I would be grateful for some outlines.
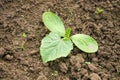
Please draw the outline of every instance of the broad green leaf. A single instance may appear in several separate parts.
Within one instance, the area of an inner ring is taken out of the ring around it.
[[[58,33],[60,36],[64,36],[65,34],[65,30],[64,25],[59,17],[55,14],[51,12],[45,12],[42,17],[44,23],[47,28],[52,32]]]
[[[48,35],[46,36],[42,39],[40,50],[40,53],[42,57],[43,62],[46,62],[54,60],[61,57],[66,57],[70,52],[73,48],[73,45],[70,39],[65,40],[60,38],[61,37],[57,34],[52,32]]]
[[[98,45],[96,41],[91,37],[87,35],[83,34],[75,34],[77,35],[73,35],[71,38],[74,44],[81,50],[88,53],[93,53],[97,51],[98,49]]]

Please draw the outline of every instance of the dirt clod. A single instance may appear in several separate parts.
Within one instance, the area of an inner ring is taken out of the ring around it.
[[[94,73],[93,73],[89,75],[90,79],[91,80],[102,80],[98,74]]]
[[[84,60],[81,54],[79,54],[75,56],[71,56],[70,61],[72,65],[73,65],[77,63],[83,63],[84,61]]]
[[[41,73],[36,80],[48,80],[45,75]]]
[[[98,71],[97,67],[93,64],[88,64],[89,69],[94,72],[97,72]]]
[[[75,69],[77,69],[81,68],[81,64],[85,61],[84,60],[81,54],[77,54],[79,55],[73,56],[70,58],[70,61],[73,67],[74,65]]]
[[[98,58],[92,58],[93,63],[94,62],[98,62]]]
[[[106,66],[107,69],[113,71],[115,71],[115,68],[111,65],[113,64],[107,63]]]
[[[66,64],[65,63],[61,63],[59,64],[60,66],[60,70],[65,73],[67,72],[68,68]]]
[[[5,53],[6,50],[4,48],[0,48],[0,57],[2,57]]]
[[[81,69],[80,74],[83,75],[84,75],[88,73],[87,69],[83,69],[85,68]]]

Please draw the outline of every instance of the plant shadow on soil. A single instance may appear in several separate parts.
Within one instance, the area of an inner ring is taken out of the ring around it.
[[[0,0],[0,80],[120,80],[120,40],[120,14],[119,9],[120,11],[119,3],[120,5],[120,0]],[[65,26],[69,26],[71,28],[72,32],[71,34],[82,33],[87,34],[91,36],[96,39],[99,45],[99,49],[97,53],[91,54],[87,54],[79,50],[78,48],[74,47],[69,56],[65,58],[61,58],[51,62],[44,64],[41,59],[39,52],[39,48],[41,43],[42,38],[44,37],[46,33],[50,33],[49,32],[45,27],[42,21],[42,13],[48,10],[50,10],[49,9],[54,12],[61,17],[62,20],[65,24]],[[25,43],[25,50],[18,48],[23,40],[22,35],[25,32],[27,35]],[[100,15],[95,14],[95,11],[98,6],[104,10]]]

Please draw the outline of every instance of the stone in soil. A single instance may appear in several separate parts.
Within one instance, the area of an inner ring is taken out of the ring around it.
[[[3,58],[9,61],[13,59],[13,56],[8,54]]]

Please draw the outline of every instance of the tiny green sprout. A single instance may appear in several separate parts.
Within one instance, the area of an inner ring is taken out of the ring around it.
[[[52,74],[52,76],[58,76],[58,71],[55,70]]]
[[[27,37],[26,33],[24,31],[22,35],[23,37]]]
[[[25,46],[25,41],[22,41],[21,45],[16,48],[21,48],[19,49],[25,50],[24,44]]]
[[[79,68],[78,67],[77,72],[80,72],[82,70]]]
[[[85,64],[91,64],[91,62],[85,62]]]
[[[119,71],[118,68],[116,73],[119,75],[120,75],[120,69]]]
[[[96,8],[95,14],[96,13],[97,14],[101,14],[104,10],[100,8]]]
[[[25,46],[25,41],[22,41],[21,48],[23,50],[25,50],[24,44]]]
[[[23,49],[21,50],[25,50],[25,46],[26,38],[27,36],[25,32],[23,32],[22,35],[22,40],[21,45],[17,48]]]
[[[69,28],[65,29],[64,25],[60,18],[55,14],[49,11],[44,13],[43,12],[42,19],[45,25],[51,32],[42,39],[40,48],[40,52],[43,62],[46,63],[46,62],[56,60],[58,58],[63,57],[67,57],[72,49],[73,49],[73,43],[81,50],[87,53],[93,53],[97,52],[98,48],[98,45],[95,39],[94,39],[88,35],[84,34],[78,34],[71,36],[70,37],[71,29]]]
[[[101,69],[103,69],[103,67],[99,65],[98,67]]]

